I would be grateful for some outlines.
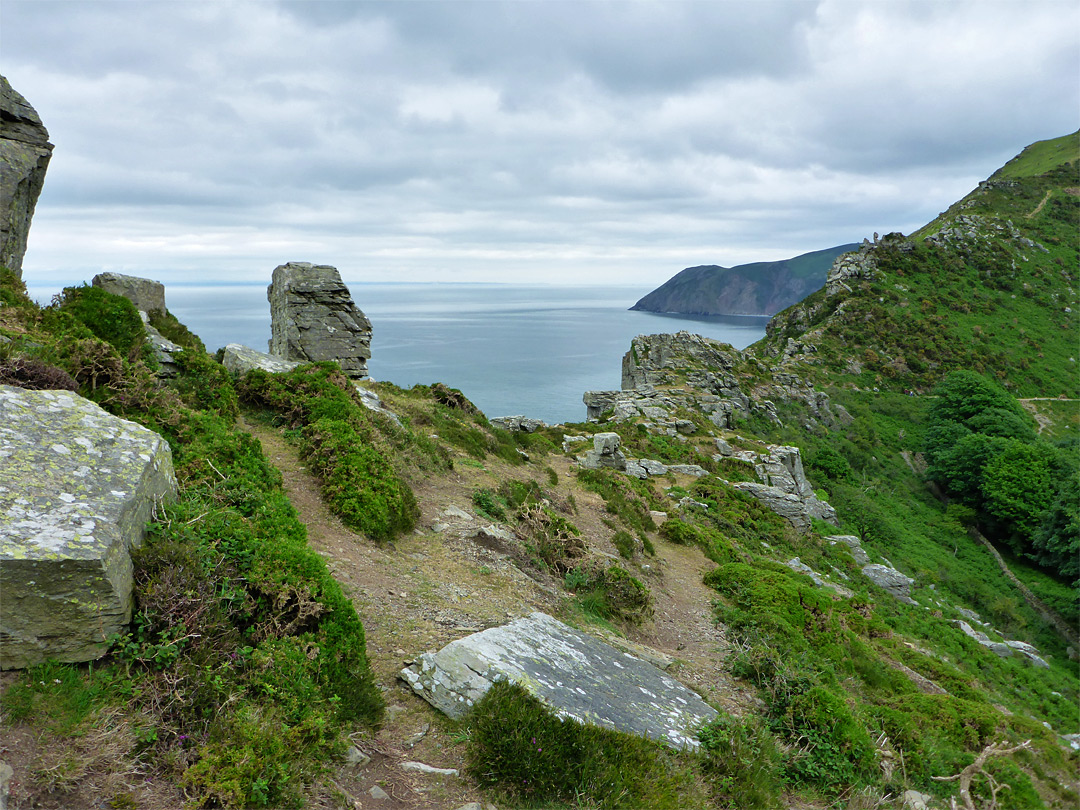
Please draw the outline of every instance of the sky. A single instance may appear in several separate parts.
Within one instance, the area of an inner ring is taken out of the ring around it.
[[[275,0],[0,0],[0,70],[40,113],[55,146],[24,259],[24,280],[39,285],[78,283],[106,269],[178,283],[268,282],[274,266],[291,260],[335,265],[347,281],[573,283],[658,285],[686,266],[776,260],[893,231],[910,232],[936,216],[1029,143],[1075,131],[1080,125],[1080,4],[1072,0],[876,0],[752,0],[574,2]]]

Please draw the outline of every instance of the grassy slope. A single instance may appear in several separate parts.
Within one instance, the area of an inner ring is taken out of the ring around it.
[[[874,280],[861,282],[850,292],[827,298],[822,290],[777,316],[758,352],[782,347],[789,336],[817,345],[817,352],[796,366],[821,384],[846,387],[926,390],[951,369],[969,368],[995,377],[1018,396],[1078,397],[1080,329],[1077,272],[1080,261],[1076,236],[1080,215],[1077,135],[1034,145],[1009,164],[1009,175],[1000,173],[912,236],[913,246],[885,243],[875,253],[880,273]],[[959,216],[982,218],[979,238],[941,248],[927,239],[954,226]],[[1031,174],[1063,152],[1070,159],[1042,174]]]

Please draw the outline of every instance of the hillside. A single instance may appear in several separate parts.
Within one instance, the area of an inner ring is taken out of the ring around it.
[[[926,391],[949,370],[970,369],[991,376],[1020,397],[1080,396],[1077,347],[1080,343],[1077,228],[1080,223],[1080,134],[1074,134],[1032,145],[936,219],[908,237],[893,233],[859,252],[857,259],[833,270],[829,285],[775,316],[764,339],[751,352],[790,373],[808,376],[818,384],[849,388]]]
[[[349,381],[333,362],[233,375],[167,312],[155,317],[155,328],[180,346],[174,377],[161,378],[137,313],[127,298],[71,287],[46,308],[32,303],[18,277],[0,270],[0,383],[26,388],[66,386],[110,411],[159,431],[171,444],[180,496],[159,510],[144,546],[135,553],[135,614],[129,631],[112,638],[109,654],[91,664],[44,664],[0,675],[5,762],[15,770],[10,806],[411,808],[518,807],[902,808],[917,799],[935,810],[963,801],[954,777],[966,771],[978,809],[1074,808],[1080,798],[1078,593],[1068,543],[1076,543],[1077,413],[1075,394],[1077,227],[1077,135],[1035,145],[911,239],[893,234],[836,262],[826,287],[775,318],[765,339],[745,352],[686,333],[636,337],[623,362],[623,391],[587,394],[594,421],[514,432],[497,429],[454,388]],[[663,668],[664,676],[691,687],[718,711],[690,750],[553,716],[526,689],[499,684],[458,721],[436,711],[397,678],[422,653],[539,610]],[[415,770],[416,762],[458,773]]]
[[[804,298],[824,284],[827,270],[837,256],[856,248],[857,244],[847,244],[802,255],[781,261],[752,263],[729,268],[712,265],[688,267],[639,300],[630,310],[691,315],[732,315],[771,316]]]

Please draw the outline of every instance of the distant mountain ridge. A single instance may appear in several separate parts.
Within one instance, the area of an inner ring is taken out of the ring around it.
[[[771,316],[798,302],[824,285],[829,268],[837,256],[856,249],[859,245],[851,243],[808,253],[780,261],[750,263],[729,268],[715,265],[705,265],[686,268],[637,302],[630,310],[691,315],[736,315]]]

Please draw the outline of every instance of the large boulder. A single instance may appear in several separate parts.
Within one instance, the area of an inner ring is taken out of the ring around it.
[[[696,729],[715,718],[718,713],[693,692],[651,664],[571,628],[538,611],[525,618],[453,641],[436,654],[424,653],[417,662],[401,671],[401,676],[417,694],[454,719],[464,716],[486,693],[495,681],[508,680],[528,690],[561,717],[656,739],[680,749],[697,748]]]
[[[13,89],[7,79],[0,75],[0,266],[6,266],[20,278],[30,225],[54,146],[48,141],[49,135],[36,112],[21,94]]]
[[[276,267],[268,291],[271,310],[271,337],[268,353],[286,360],[304,362],[337,361],[346,375],[355,378],[368,377],[367,362],[371,357],[370,347],[372,327],[364,313],[356,307],[336,267],[298,262],[292,262]]]
[[[112,272],[107,272],[94,275],[91,284],[108,292],[129,299],[139,311],[148,314],[156,311],[163,314],[166,310],[164,285],[159,281]]]
[[[224,367],[231,373],[239,376],[256,369],[272,373],[287,373],[302,364],[300,362],[290,361],[261,352],[240,344],[230,343],[224,347],[222,361]]]
[[[620,470],[625,470],[627,465],[626,457],[620,450],[620,438],[618,433],[594,433],[594,448],[586,453],[581,460],[582,465],[588,469],[595,469],[606,468]]]
[[[94,660],[107,651],[109,635],[122,631],[131,620],[132,598],[131,548],[139,545],[156,507],[177,494],[170,449],[164,438],[146,428],[111,415],[92,402],[68,391],[32,391],[0,385],[0,634],[0,669],[27,667],[50,658],[68,662]]]

